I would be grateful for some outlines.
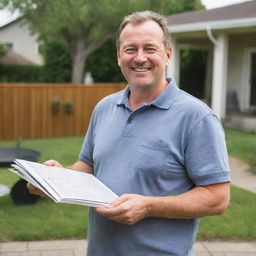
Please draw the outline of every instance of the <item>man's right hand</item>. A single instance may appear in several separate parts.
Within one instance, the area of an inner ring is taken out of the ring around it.
[[[46,197],[48,196],[39,189],[37,187],[30,183],[27,183],[27,187],[29,191],[29,193],[41,196],[42,197]],[[54,160],[48,160],[43,163],[43,164],[48,166],[61,167],[63,166],[58,162]]]

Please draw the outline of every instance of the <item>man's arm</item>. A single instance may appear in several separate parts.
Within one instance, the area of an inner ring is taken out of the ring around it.
[[[151,197],[129,194],[124,195],[118,198],[107,208],[97,208],[96,211],[100,214],[113,220],[119,223],[131,225],[146,217],[151,217],[170,218],[181,219],[196,218],[205,216],[222,214],[228,207],[230,196],[230,183],[221,183],[219,184],[210,185],[202,187],[196,187],[189,191],[179,195],[160,197]]]
[[[80,171],[92,174],[93,172],[93,171],[92,167],[88,164],[82,161],[78,161],[76,162],[70,166],[66,167],[69,169]]]

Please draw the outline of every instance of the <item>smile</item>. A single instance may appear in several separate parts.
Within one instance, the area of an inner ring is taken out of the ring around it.
[[[131,68],[133,71],[138,72],[145,72],[151,69],[149,68]]]

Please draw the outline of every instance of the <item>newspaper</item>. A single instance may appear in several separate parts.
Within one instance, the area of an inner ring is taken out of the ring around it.
[[[31,183],[42,191],[56,203],[67,203],[83,205],[91,207],[107,207],[112,201],[118,197],[118,196],[92,174],[89,174],[79,171],[45,165],[29,161],[19,159],[15,159],[14,162],[9,170]]]

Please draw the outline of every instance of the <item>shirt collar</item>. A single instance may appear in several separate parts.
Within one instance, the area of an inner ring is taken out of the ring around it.
[[[167,86],[164,90],[151,104],[161,109],[168,109],[175,103],[178,93],[179,89],[177,88],[175,80],[170,78],[167,78],[168,83],[169,82]],[[128,106],[129,104],[128,98],[130,91],[129,86],[125,86],[127,87],[123,90],[123,92],[120,96],[117,102],[117,105],[121,105]]]

